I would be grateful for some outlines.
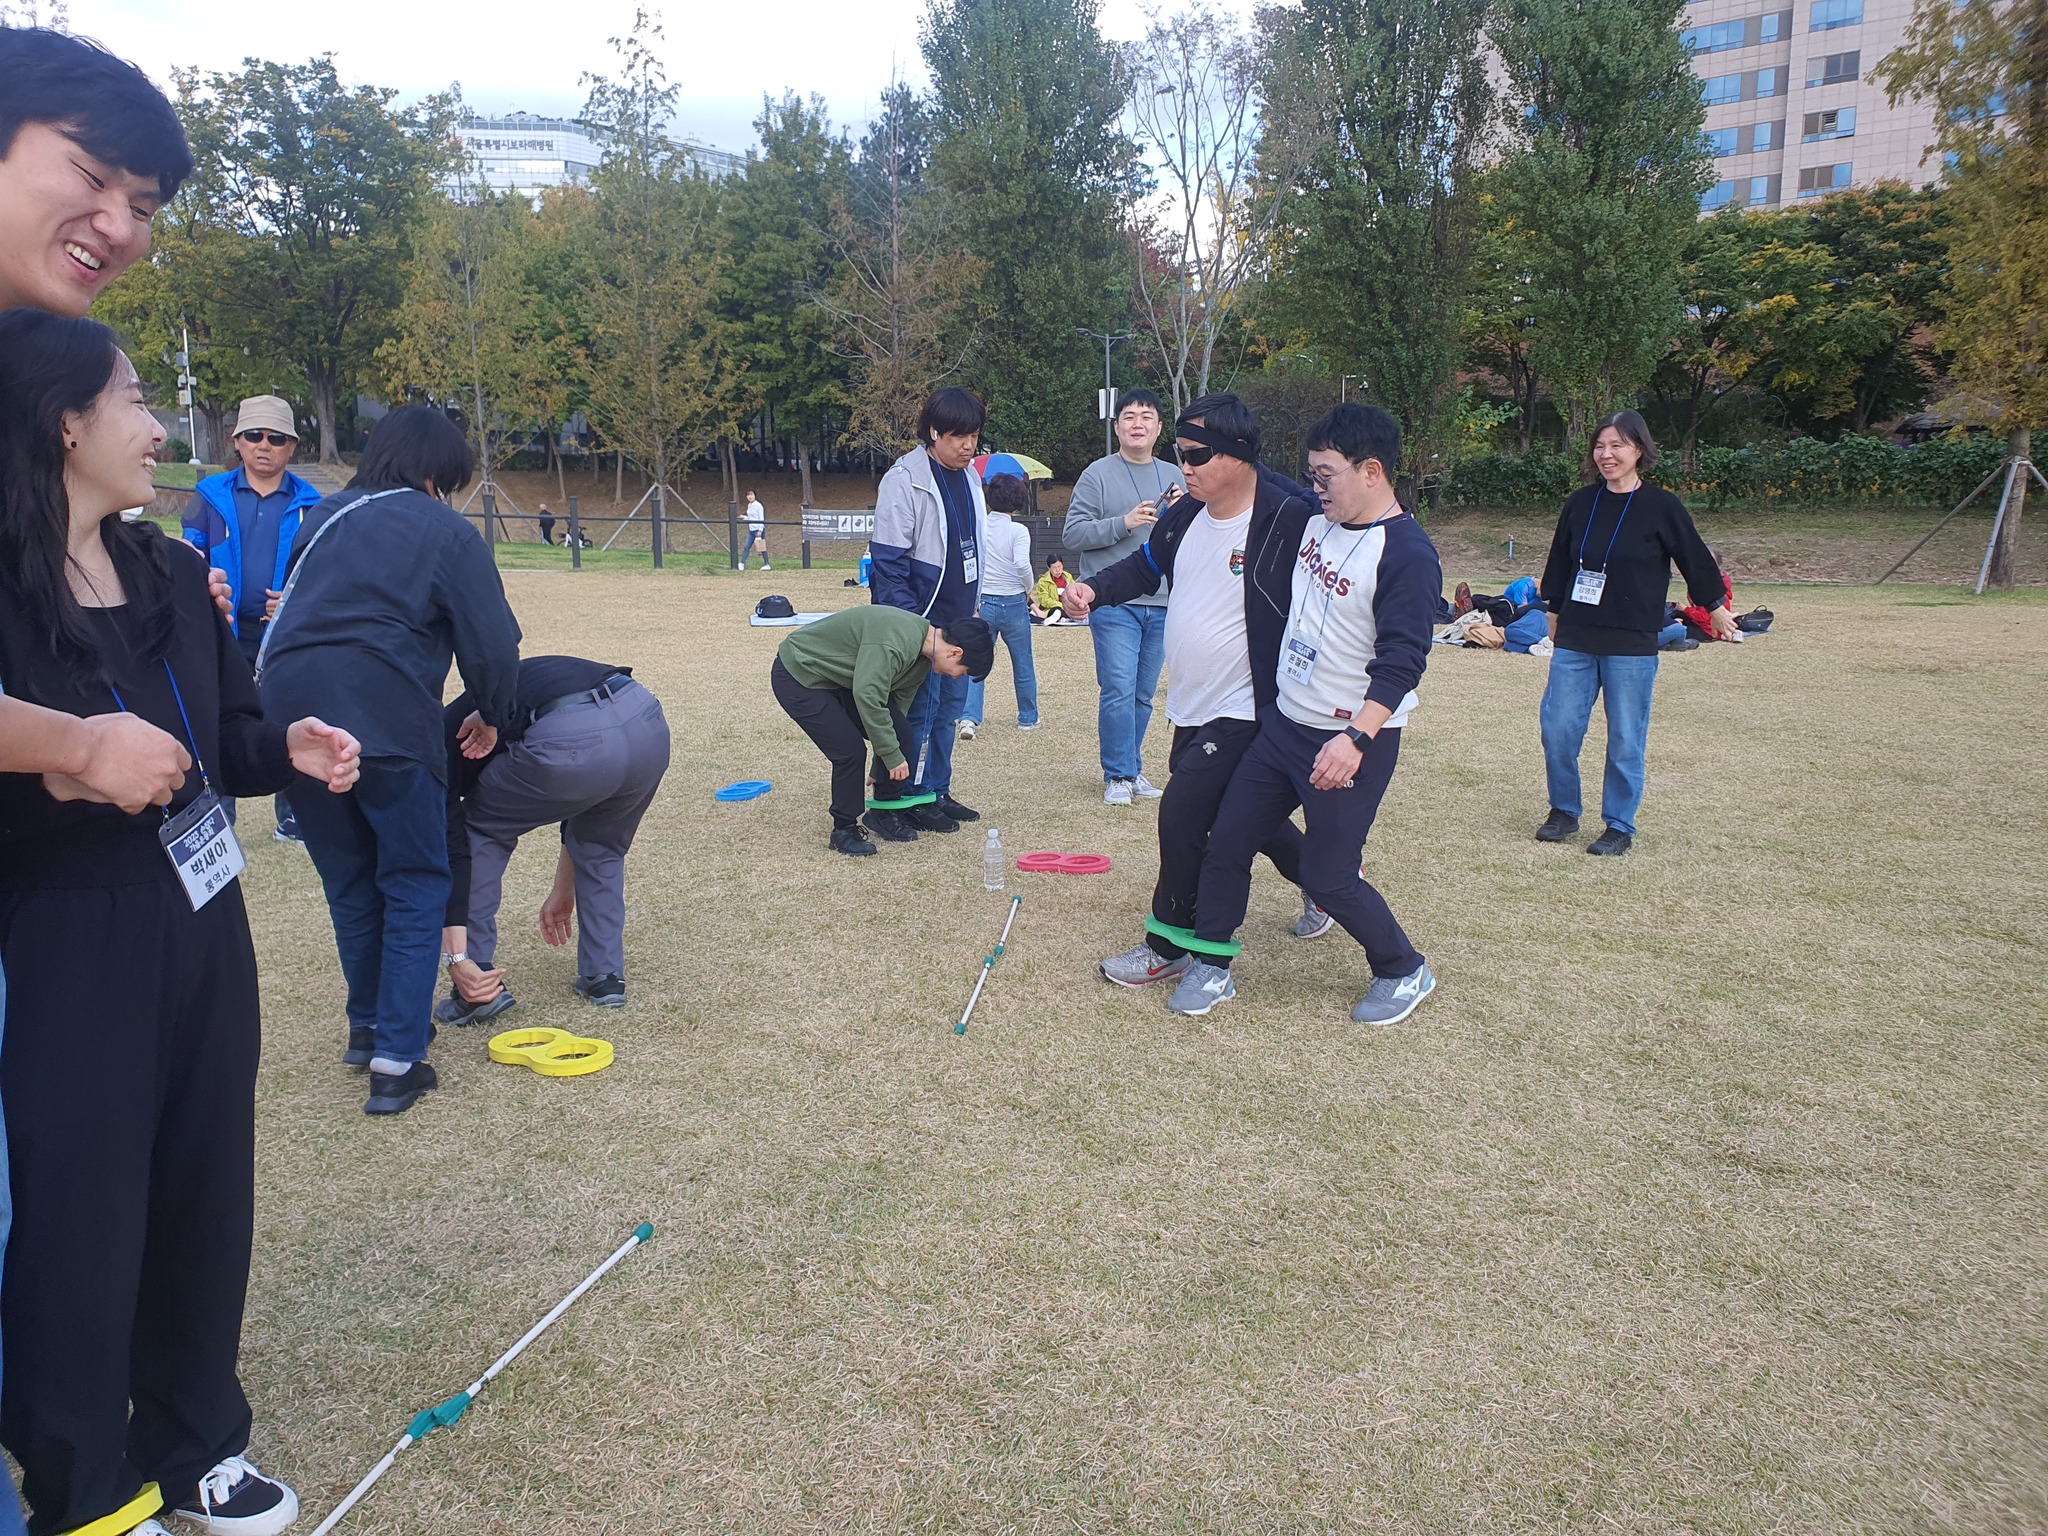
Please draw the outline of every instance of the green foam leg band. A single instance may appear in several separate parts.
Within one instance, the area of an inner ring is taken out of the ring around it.
[[[1189,929],[1168,925],[1149,915],[1144,924],[1147,932],[1162,937],[1191,952],[1225,958],[1233,958],[1241,952],[1241,944],[1238,940],[1212,941],[1201,939]]]
[[[437,1424],[444,1427],[455,1424],[463,1417],[473,1400],[469,1392],[465,1389],[430,1410]]]
[[[651,1222],[644,1222],[635,1229],[634,1236],[644,1243],[650,1240],[654,1234],[654,1229]]]
[[[934,803],[937,797],[935,792],[923,792],[888,800],[867,799],[867,808],[873,810],[902,810]]]

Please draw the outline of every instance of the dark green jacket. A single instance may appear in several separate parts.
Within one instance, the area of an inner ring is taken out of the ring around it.
[[[888,606],[874,605],[847,609],[796,630],[780,646],[777,655],[794,680],[806,688],[851,691],[867,737],[881,761],[891,769],[905,762],[890,712],[906,712],[931,669],[923,650],[932,625],[914,613]]]

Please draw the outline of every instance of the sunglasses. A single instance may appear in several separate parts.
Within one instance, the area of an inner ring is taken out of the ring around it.
[[[1208,464],[1216,455],[1217,449],[1204,445],[1184,446],[1176,443],[1175,450],[1179,462],[1188,467],[1198,467]]]
[[[252,430],[236,434],[239,440],[253,445],[266,442],[271,446],[277,447],[294,443],[298,440],[291,435],[275,431]]]

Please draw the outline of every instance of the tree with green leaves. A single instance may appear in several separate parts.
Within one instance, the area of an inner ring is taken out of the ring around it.
[[[852,152],[843,135],[833,133],[823,100],[786,93],[779,101],[766,101],[755,125],[762,148],[748,154],[744,174],[725,188],[725,226],[731,254],[720,288],[719,306],[732,325],[735,350],[778,433],[792,433],[801,467],[803,503],[811,504],[812,455],[825,446],[828,417],[847,402],[847,363],[830,346],[833,316],[817,302],[836,274],[832,226],[833,210],[844,202]]]
[[[1500,223],[1512,266],[1528,278],[1531,312],[1529,359],[1560,405],[1572,442],[1582,442],[1597,416],[1634,396],[1664,356],[1680,323],[1683,251],[1698,215],[1698,198],[1709,179],[1701,88],[1675,27],[1685,0],[1502,0],[1492,34],[1509,94],[1511,148],[1499,171],[1503,218]]]
[[[1302,166],[1289,184],[1272,189],[1285,202],[1277,233],[1269,312],[1291,343],[1315,349],[1326,372],[1363,374],[1366,397],[1386,408],[1403,427],[1408,466],[1422,474],[1444,450],[1464,351],[1461,328],[1480,227],[1475,176],[1486,149],[1492,99],[1483,42],[1489,0],[1305,0],[1298,8],[1266,12],[1265,120],[1260,159]]]
[[[915,445],[914,426],[923,401],[933,389],[959,373],[978,335],[966,310],[983,277],[983,264],[959,248],[939,215],[929,180],[930,129],[927,111],[915,92],[899,80],[884,93],[880,112],[863,138],[832,219],[837,272],[818,300],[834,323],[834,350],[850,367],[847,444],[878,459],[893,459]]]
[[[618,78],[586,77],[590,95],[584,115],[606,144],[604,161],[595,173],[587,255],[593,280],[585,374],[589,414],[610,443],[639,462],[660,485],[685,475],[691,459],[729,435],[757,404],[735,355],[729,326],[714,303],[728,261],[717,188],[666,132],[678,97],[655,53],[662,36],[659,21],[640,11],[630,34],[610,41],[620,57]]]
[[[1124,212],[1140,183],[1135,147],[1121,129],[1126,92],[1118,55],[1097,30],[1099,0],[931,0],[922,28],[922,49],[932,79],[933,175],[951,234],[984,265],[974,308],[981,337],[968,373],[988,406],[992,439],[1059,462],[1083,461],[1095,453],[1091,405],[1098,384],[1099,350],[1080,330],[1117,331],[1128,317],[1131,281],[1123,233]]]
[[[1877,69],[1893,101],[1921,95],[1936,107],[1937,143],[1950,161],[1947,190],[1949,285],[1937,334],[1958,387],[1997,408],[2015,458],[2030,457],[2032,431],[2048,424],[2048,0],[1921,0],[1906,39]],[[2011,585],[2025,479],[2021,476],[2001,526],[1991,577],[2001,585]]]
[[[321,462],[339,462],[339,402],[344,391],[366,380],[378,349],[389,337],[401,298],[413,232],[456,151],[447,104],[437,97],[405,109],[392,106],[396,92],[375,87],[343,88],[330,58],[296,66],[251,60],[240,74],[178,75],[180,110],[199,167],[187,191],[197,208],[193,219],[240,238],[214,248],[220,260],[208,276],[225,329],[257,338],[304,373],[319,428]]]
[[[1846,407],[1823,420],[1844,423],[1850,432],[1863,433],[1869,425],[1917,408],[1926,398],[1932,363],[1923,333],[1940,317],[1939,300],[1947,289],[1947,195],[1934,189],[1915,189],[1902,182],[1886,182],[1846,190],[1818,200],[1810,208],[1809,238],[1828,251],[1833,263],[1830,300],[1848,369]]]
[[[1532,448],[1541,386],[1530,356],[1533,299],[1530,278],[1517,259],[1513,241],[1500,222],[1500,199],[1492,186],[1483,186],[1479,196],[1483,230],[1475,249],[1471,281],[1467,291],[1463,324],[1469,363],[1497,378],[1513,405],[1520,448],[1525,455]]]

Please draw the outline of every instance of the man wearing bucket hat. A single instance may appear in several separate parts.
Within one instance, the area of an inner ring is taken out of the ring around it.
[[[253,664],[266,626],[284,584],[285,567],[305,509],[321,501],[321,491],[288,471],[299,440],[290,403],[272,394],[243,400],[231,436],[241,461],[235,469],[200,480],[182,515],[184,537],[227,577],[230,596],[230,621],[244,656]],[[277,797],[277,837],[297,841],[297,829],[285,797]]]

